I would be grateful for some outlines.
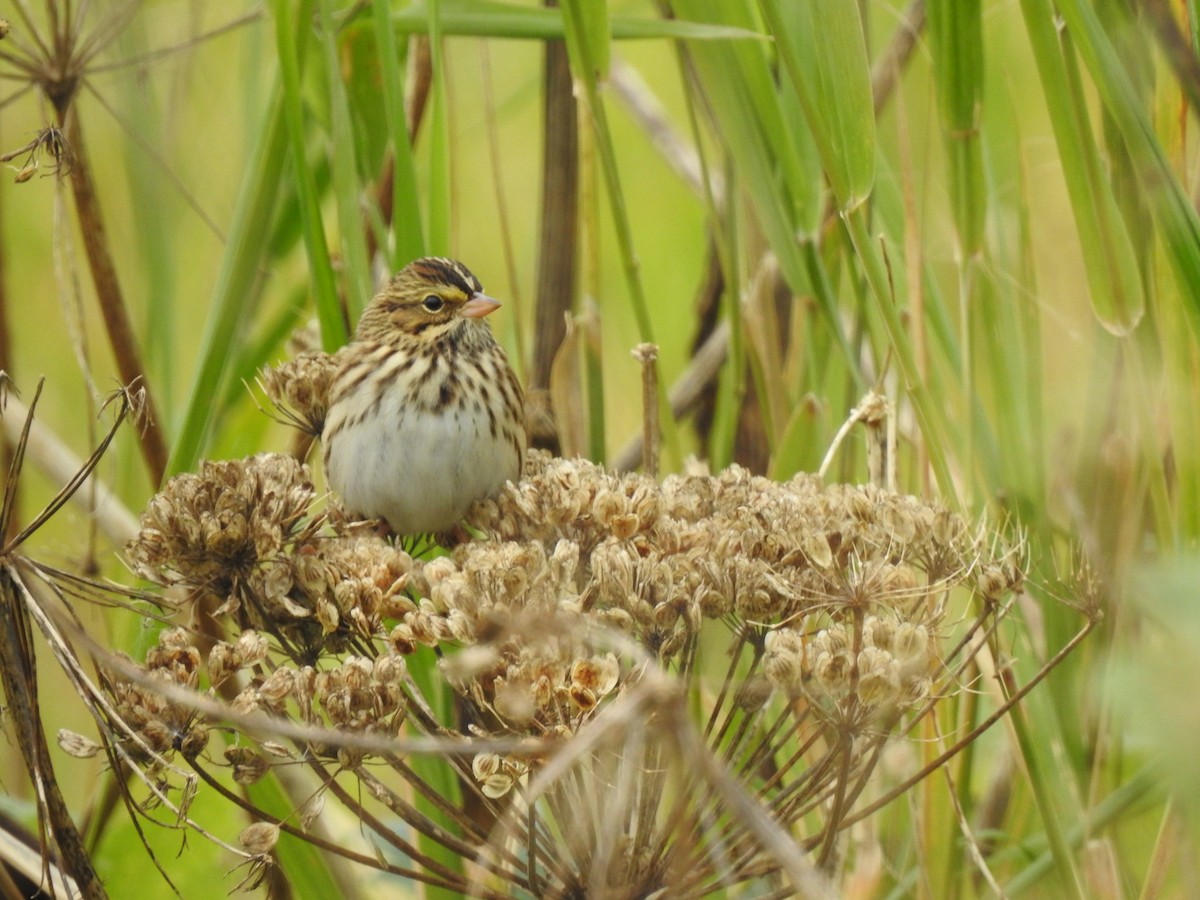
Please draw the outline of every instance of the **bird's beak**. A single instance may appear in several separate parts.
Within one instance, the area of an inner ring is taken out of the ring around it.
[[[460,315],[470,318],[481,318],[493,312],[501,306],[500,302],[491,297],[476,291],[460,309]]]

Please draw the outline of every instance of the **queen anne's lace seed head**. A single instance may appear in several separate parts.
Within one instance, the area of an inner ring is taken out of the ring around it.
[[[737,654],[724,707],[744,717],[793,715],[847,737],[846,747],[888,730],[902,716],[960,688],[943,661],[946,593],[961,583],[993,602],[1021,583],[1012,559],[990,559],[959,517],[936,506],[868,486],[828,485],[808,474],[778,484],[735,466],[714,476],[693,471],[657,482],[643,475],[615,475],[589,462],[530,451],[522,480],[473,505],[464,523],[475,536],[434,559],[420,560],[318,500],[306,468],[289,458],[263,455],[240,461],[204,464],[198,474],[174,478],[148,506],[128,556],[139,575],[172,590],[186,613],[232,620],[233,630],[204,654],[187,630],[167,629],[146,659],[147,672],[176,684],[221,692],[237,712],[290,717],[309,725],[394,737],[437,727],[405,658],[438,655],[436,672],[462,699],[467,722],[449,723],[465,734],[496,739],[570,738],[643,683],[654,667],[684,673],[725,669],[714,635],[725,634]],[[207,754],[208,728],[152,691],[113,678],[118,710],[151,754]],[[471,773],[483,797],[500,799],[527,784],[538,755],[475,754]],[[277,757],[241,745],[227,760],[238,782],[257,780]],[[354,770],[372,755],[370,750],[313,741],[312,752]],[[320,383],[284,392],[277,383],[268,389],[316,421]]]
[[[264,369],[260,378],[260,383],[268,397],[287,420],[312,436],[317,437],[321,434],[328,409],[330,389],[339,365],[338,356],[314,350],[300,352],[296,357],[277,366]]]

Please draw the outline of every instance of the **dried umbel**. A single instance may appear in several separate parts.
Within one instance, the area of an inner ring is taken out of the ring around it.
[[[173,477],[142,513],[140,534],[128,550],[137,574],[162,585],[183,584],[221,595],[247,580],[281,557],[285,542],[295,540],[315,496],[308,469],[290,457],[262,453],[249,459],[202,463],[200,474],[185,474]]]
[[[307,467],[292,458],[275,454],[262,454],[242,460],[203,463],[199,474],[177,475],[153,498],[142,517],[142,529],[127,551],[135,572],[150,581],[174,589],[188,606],[212,599],[211,612],[229,614],[240,628],[260,630],[275,637],[290,653],[309,664],[326,651],[343,651],[355,638],[370,639],[382,628],[382,618],[406,582],[413,563],[407,554],[381,541],[365,541],[333,535],[325,526],[325,516],[313,509],[315,493]],[[218,658],[214,681],[220,684],[234,660]]]
[[[194,756],[203,750],[208,740],[208,730],[188,706],[172,702],[154,684],[159,681],[181,687],[195,689],[199,683],[201,655],[185,630],[172,627],[161,632],[157,645],[147,653],[144,669],[147,679],[139,683],[128,682],[118,672],[110,676],[116,710],[131,734],[129,752],[134,758],[160,760],[170,757],[176,750],[182,750],[185,756]]]
[[[380,763],[425,794],[433,790],[401,756],[337,737],[454,739],[447,761],[494,825],[482,870],[522,891],[559,897],[619,886],[626,893],[693,896],[784,868],[795,882],[804,872],[766,847],[722,801],[743,791],[778,827],[829,866],[839,832],[875,768],[882,747],[962,688],[970,641],[1001,613],[1006,594],[1021,584],[1015,555],[991,551],[954,513],[873,487],[827,486],[807,474],[779,484],[734,467],[717,475],[617,476],[591,463],[531,452],[522,481],[473,506],[465,523],[477,536],[434,559],[416,559],[371,531],[314,509],[315,493],[304,466],[277,455],[204,465],[199,474],[176,478],[151,502],[129,554],[138,574],[183,596],[190,613],[227,622],[228,632],[202,652],[171,630],[146,662],[148,673],[225,695],[237,716],[264,715],[322,732],[288,743],[249,734],[202,758],[231,767],[234,782],[256,782],[278,764],[303,760],[319,774],[318,795],[337,788],[329,763],[358,779],[363,791],[338,793],[344,803],[374,803],[459,847],[442,819],[427,819],[378,770]],[[195,717],[145,699],[144,687],[116,681],[120,704],[157,752],[187,746]],[[474,817],[463,814],[453,825],[468,844],[488,842]],[[427,686],[439,681],[459,698],[452,715]],[[445,797],[439,816],[456,807]]]
[[[260,377],[260,385],[287,422],[314,437],[319,437],[323,429],[329,402],[330,389],[339,364],[337,354],[330,354],[317,350],[308,350],[298,354],[295,358],[263,370]]]

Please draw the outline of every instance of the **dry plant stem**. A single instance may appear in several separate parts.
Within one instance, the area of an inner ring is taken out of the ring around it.
[[[0,373],[5,373],[0,377],[6,378],[13,372],[13,364],[11,346],[11,333],[8,306],[8,295],[5,262],[5,242],[0,238]],[[11,437],[0,442],[0,469],[7,472],[11,468],[14,458],[14,442]],[[17,516],[11,516],[5,523],[5,530],[0,535],[0,542],[6,543],[13,535]],[[3,418],[3,405],[12,398],[7,396],[7,386],[0,382],[0,418]],[[0,223],[3,222],[3,205],[0,203]],[[19,500],[14,497],[14,504],[19,506]]]
[[[48,870],[51,887],[45,892],[36,896],[67,897],[79,897],[79,892],[74,880],[65,875],[55,863],[47,861],[37,847],[29,846],[24,840],[28,835],[20,825],[6,816],[0,816],[0,860],[4,861],[0,869],[0,896],[17,900],[25,897],[17,885],[16,876],[21,876],[30,884],[46,884],[45,877]]]
[[[194,761],[191,761],[192,768],[205,784],[219,793],[222,797],[256,818],[277,825],[281,831],[315,846],[323,850],[364,866],[436,886],[457,890],[458,884],[445,882],[419,870],[408,869],[385,862],[375,857],[358,853],[314,835],[291,823],[275,819],[227,787]],[[388,830],[365,814],[364,823],[381,834],[386,834]],[[336,783],[330,780],[331,787],[336,788]]]
[[[21,543],[61,509],[88,479],[113,439],[129,408],[129,396],[123,392],[118,397],[119,408],[113,424],[104,438],[82,467],[67,479],[65,484],[44,508],[22,529],[4,544],[2,553],[6,555],[13,552]],[[42,389],[43,382],[39,381],[36,393],[31,403],[18,439],[4,494],[3,507],[0,511],[0,532],[6,532],[13,515],[17,484],[26,449],[33,431],[33,412]]]
[[[386,754],[385,757],[394,769],[432,805],[450,820],[455,822],[465,834],[482,841],[486,839],[487,835],[472,816],[463,809],[448,801],[419,776],[415,770],[405,764],[395,754]],[[457,776],[461,791],[470,791],[478,803],[487,803],[486,798],[470,771],[470,767],[462,764],[463,757],[459,755],[438,754],[446,762]],[[504,854],[510,864],[516,864],[516,858]]]
[[[693,356],[688,366],[667,392],[672,415],[677,421],[694,410],[701,400],[708,384],[715,378],[727,356],[731,329],[727,321],[721,321]],[[644,434],[638,433],[625,444],[614,458],[613,467],[616,472],[625,472],[633,470],[644,455]]]
[[[978,871],[980,877],[984,878],[994,897],[1005,898],[1005,894],[987,864],[985,851],[973,831],[959,798],[959,791],[954,782],[954,778],[947,766],[943,771],[947,785],[947,793],[953,808],[967,852]]]
[[[1043,665],[1029,682],[1014,691],[1009,699],[977,726],[964,736],[954,745],[907,779],[864,808],[854,813],[840,824],[843,829],[867,818],[901,795],[943,765],[990,728],[1022,700],[1055,669],[1094,628],[1096,621],[1089,619],[1082,629],[1048,661]]]
[[[542,196],[539,234],[533,358],[529,373],[529,388],[536,390],[549,388],[552,364],[565,335],[566,316],[571,310],[575,293],[578,234],[579,146],[577,114],[565,44],[561,41],[547,41],[545,45],[544,75]],[[557,6],[556,0],[548,0],[546,6]]]
[[[428,37],[421,35],[413,35],[410,44],[408,77],[406,81],[409,88],[405,99],[407,125],[411,142],[415,145],[431,91],[433,80],[431,53]]]
[[[871,76],[874,105],[874,111],[877,117],[886,106],[913,52],[926,23],[926,0],[911,0],[900,23],[888,45],[873,66]]]
[[[465,859],[475,859],[477,845],[449,833],[361,766],[351,770],[372,795],[413,828]],[[412,771],[393,755],[386,759],[405,779],[406,783],[416,789],[463,829],[481,842],[486,839],[469,816],[448,803]],[[387,841],[443,878],[451,880],[461,878],[459,874],[445,868],[410,845],[385,824],[372,819],[374,829]],[[520,872],[520,860],[507,851],[500,852],[510,869],[505,869],[491,859],[476,861],[496,876],[512,878],[512,873]],[[339,799],[357,814],[364,814],[359,804],[339,786],[332,785]],[[325,770],[317,764],[313,765],[326,776]]]
[[[100,308],[122,383],[144,391],[138,431],[139,445],[152,484],[156,486],[162,483],[168,457],[165,438],[155,406],[108,244],[83,139],[81,121],[71,105],[60,113],[61,126],[70,137],[75,159],[70,176],[79,224]]]
[[[634,358],[641,363],[642,371],[643,455],[643,467],[646,474],[653,478],[658,476],[658,425],[659,419],[657,361],[658,346],[648,343],[638,344],[633,353]]]
[[[97,523],[104,534],[115,544],[123,546],[138,534],[138,521],[109,487],[98,479],[89,476],[71,496],[71,500]],[[29,457],[54,483],[68,483],[85,465],[49,428],[33,420],[28,435]],[[21,431],[16,421],[28,418],[28,408],[15,397],[8,397],[7,402],[7,414],[0,422],[4,434],[6,447],[17,443]],[[8,524],[9,530],[16,526],[15,515]]]
[[[39,802],[39,823],[44,828],[48,823],[55,850],[43,850],[47,863],[52,855],[59,858],[62,869],[73,877],[82,896],[88,900],[106,898],[107,894],[95,871],[55,778],[38,708],[38,688],[32,631],[24,601],[16,586],[21,575],[7,558],[0,570],[0,674],[6,699],[6,718],[12,725]]]
[[[418,846],[411,844],[368,811],[345,788],[341,786],[320,762],[313,760],[309,763],[328,786],[330,791],[368,827],[394,847],[422,865],[437,878],[455,886],[461,876],[420,851]],[[389,810],[420,833],[446,844],[451,850],[467,857],[474,853],[474,848],[444,831],[402,798],[358,767],[349,770],[360,780],[364,787]]]
[[[696,760],[706,779],[720,796],[726,809],[741,822],[748,836],[753,835],[760,847],[765,848],[780,868],[790,879],[794,888],[801,896],[813,898],[835,897],[831,886],[788,834],[724,769],[683,717],[683,704],[666,707],[673,715],[669,725],[684,754]]]
[[[1158,43],[1181,88],[1186,95],[1193,110],[1200,109],[1200,61],[1188,38],[1180,28],[1167,0],[1141,0],[1140,4],[1152,28]]]

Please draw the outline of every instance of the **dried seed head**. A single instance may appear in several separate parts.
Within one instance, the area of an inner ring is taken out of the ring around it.
[[[296,680],[296,671],[291,668],[282,666],[274,670],[258,689],[260,697],[265,704],[273,709],[278,710],[294,691]]]
[[[67,729],[60,729],[57,734],[57,738],[60,748],[69,755],[78,758],[91,758],[103,749],[101,745],[82,735]]]
[[[223,683],[240,668],[242,663],[240,654],[233,645],[220,641],[215,644],[210,651],[207,664],[210,682],[213,687],[217,687]]]
[[[510,723],[517,725],[525,725],[533,720],[537,711],[537,706],[530,684],[519,682],[510,682],[503,678],[496,678],[493,706],[497,714]]]
[[[763,669],[765,676],[770,683],[790,695],[795,695],[801,690],[805,674],[804,669],[804,643],[801,634],[791,628],[782,628],[769,632],[764,639]]]
[[[890,705],[896,703],[900,690],[899,666],[889,651],[876,647],[866,647],[858,654],[858,680],[857,691],[860,702],[869,707]]]
[[[270,852],[277,843],[280,830],[277,825],[265,822],[259,822],[246,827],[239,835],[238,839],[239,845],[249,853],[256,855],[262,855]]]
[[[197,725],[189,730],[180,741],[180,751],[185,759],[195,759],[202,753],[208,744],[209,732],[207,728]]]
[[[170,479],[142,513],[140,534],[126,549],[136,572],[146,579],[165,586],[178,583],[189,584],[224,597],[240,579],[248,576],[260,562],[272,559],[283,549],[284,540],[298,528],[315,496],[307,468],[289,456],[262,454],[247,459],[202,463],[200,474],[181,474]]]
[[[742,684],[736,693],[735,702],[740,708],[748,712],[755,712],[767,704],[773,690],[771,678],[764,676],[754,676]]]
[[[293,359],[274,367],[265,368],[260,375],[259,382],[267,396],[289,423],[315,437],[321,436],[328,407],[330,388],[339,366],[338,356],[310,350],[300,353]]]
[[[233,768],[233,777],[235,782],[245,785],[253,784],[266,775],[269,770],[270,765],[266,758],[245,747],[230,747],[225,750],[224,755]]]
[[[246,630],[240,634],[236,643],[236,656],[241,659],[241,667],[254,667],[265,661],[269,651],[269,643],[266,636],[252,630]]]

